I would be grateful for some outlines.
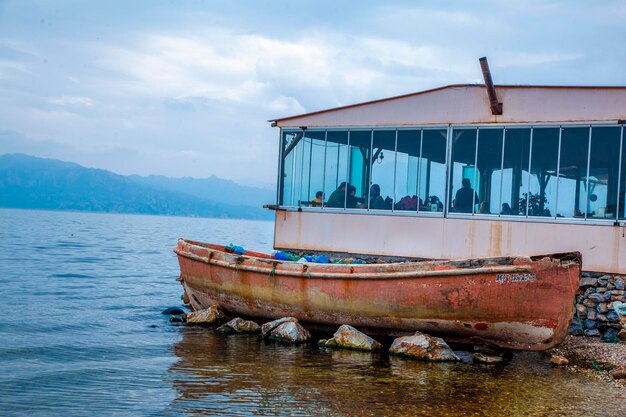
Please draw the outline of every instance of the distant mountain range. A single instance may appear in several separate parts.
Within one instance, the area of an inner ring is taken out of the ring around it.
[[[87,168],[74,163],[34,157],[23,154],[0,154],[0,207],[127,213],[204,217],[255,219],[272,219],[272,214],[261,206],[275,201],[275,194],[272,190],[238,185],[233,181],[221,179],[214,176],[205,179],[183,178],[170,178],[162,176],[124,176],[100,169]]]

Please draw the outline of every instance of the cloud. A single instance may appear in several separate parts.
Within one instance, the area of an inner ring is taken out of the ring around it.
[[[22,132],[24,137],[13,138],[51,156],[125,173],[206,176],[212,175],[248,181],[276,181],[277,132],[265,122],[270,119],[422,90],[447,84],[482,81],[477,57],[488,55],[496,83],[549,84],[626,84],[626,55],[617,53],[626,34],[623,18],[626,4],[612,1],[596,5],[560,1],[460,2],[444,0],[434,3],[403,1],[377,2],[364,0],[359,6],[333,1],[306,3],[177,2],[173,5],[159,2],[85,2],[66,0],[60,3],[24,1],[6,3],[0,23],[0,128]],[[36,147],[50,137],[57,146]]]
[[[94,104],[93,100],[87,97],[73,96],[63,96],[59,97],[50,98],[48,101],[53,104],[61,106],[80,107],[92,107]]]

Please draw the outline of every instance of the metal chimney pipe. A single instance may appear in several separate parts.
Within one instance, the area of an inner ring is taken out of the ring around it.
[[[503,115],[503,107],[501,102],[499,102],[496,93],[486,56],[479,59],[488,95],[490,101],[490,105],[491,111],[493,115]]]

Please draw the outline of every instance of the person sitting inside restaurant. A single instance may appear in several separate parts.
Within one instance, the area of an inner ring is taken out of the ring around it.
[[[480,204],[480,206],[478,212],[478,214],[490,214],[489,205],[489,203],[484,201]]]
[[[327,205],[329,207],[340,208],[344,207],[346,188],[350,185],[346,182],[342,182],[336,190],[332,192],[328,200]]]
[[[387,210],[391,209],[392,202],[391,198],[388,197],[384,200],[381,195],[380,186],[377,184],[373,184],[370,189],[369,209],[374,210]]]
[[[312,199],[309,206],[312,207],[321,207],[323,202],[323,197],[324,195],[322,191],[317,191],[315,197],[313,200]]]
[[[512,210],[509,204],[507,203],[502,203],[502,208],[500,214],[503,215],[513,215]]]
[[[469,178],[463,178],[462,183],[462,188],[457,191],[455,198],[453,202],[453,207],[454,211],[458,212],[467,213],[471,213],[473,206],[478,200],[478,196],[472,187]]]
[[[364,202],[365,200],[366,199],[360,197],[356,197],[356,187],[352,185],[348,185],[348,193],[346,197],[346,208],[356,208],[360,205],[359,204]]]

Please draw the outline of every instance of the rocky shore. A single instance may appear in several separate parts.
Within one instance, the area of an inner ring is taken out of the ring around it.
[[[548,352],[553,366],[564,366],[576,371],[584,372],[594,377],[613,381],[626,387],[626,326],[622,327],[626,318],[623,314],[619,314],[623,290],[618,290],[624,283],[623,277],[605,276],[594,277],[586,275],[581,280],[576,301],[577,315],[585,317],[584,321],[572,323],[571,332],[578,335],[569,335],[562,344]],[[260,338],[292,344],[305,343],[311,340],[312,334],[300,325],[295,317],[286,317],[259,325],[252,321],[235,318],[224,324],[225,316],[216,305],[207,309],[183,314],[181,319],[188,324],[215,327],[218,333],[259,333]],[[456,354],[442,339],[417,332],[413,335],[395,338],[388,351],[389,355],[398,356],[432,362],[453,361],[461,360]],[[330,339],[321,339],[316,343],[322,348],[372,351],[385,349],[382,344],[354,328],[343,324]],[[474,363],[489,364],[501,363],[511,356],[504,352],[492,352],[481,345],[476,345],[475,352],[469,356]],[[177,314],[171,309],[167,309],[163,314]],[[615,310],[603,311],[609,307]]]
[[[567,358],[568,362],[565,366],[575,370],[581,370],[595,377],[609,380],[613,380],[626,387],[626,341],[622,340],[617,343],[606,343],[595,337],[568,336],[563,343],[556,348],[552,350],[552,354]]]
[[[589,338],[600,338],[606,342],[614,342],[618,341],[618,335],[622,328],[619,315],[615,309],[616,304],[625,302],[626,298],[625,294],[626,276],[589,272],[583,272],[576,295],[575,314],[569,333],[574,336],[585,336]]]

